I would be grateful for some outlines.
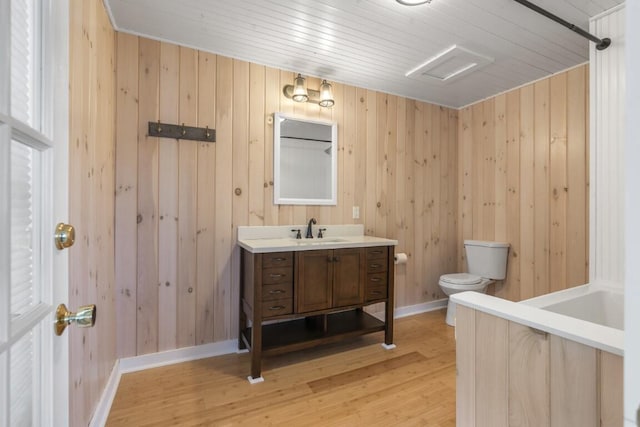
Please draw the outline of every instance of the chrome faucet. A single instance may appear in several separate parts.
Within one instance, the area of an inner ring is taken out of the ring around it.
[[[308,223],[308,226],[306,232],[306,238],[313,238],[312,229],[312,224],[316,224],[317,223],[315,218],[311,218]]]

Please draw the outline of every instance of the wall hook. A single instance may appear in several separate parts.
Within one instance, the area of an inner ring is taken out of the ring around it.
[[[150,122],[148,124],[148,136],[154,137],[158,137],[199,141],[208,142],[216,142],[216,131],[207,127],[197,127],[185,126],[184,122],[182,125],[157,122]]]

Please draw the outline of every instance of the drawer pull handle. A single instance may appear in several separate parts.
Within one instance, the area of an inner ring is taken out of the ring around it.
[[[378,295],[382,294],[382,291],[376,290],[375,290],[371,292],[374,295]]]
[[[277,290],[271,290],[270,289],[269,294],[281,294],[285,293],[285,290],[279,289],[275,289]]]
[[[280,262],[284,261],[287,259],[282,257],[276,257],[278,258],[274,258],[273,261]]]
[[[382,280],[382,279],[378,277],[375,277],[371,278],[371,281],[374,282],[381,282]]]
[[[271,273],[270,276],[272,278],[280,278],[286,276],[283,274],[279,274]]]
[[[376,254],[382,254],[382,250],[374,250],[369,253]]]
[[[377,264],[371,264],[370,267],[373,268],[378,268],[382,267],[382,265],[380,264],[375,263]]]
[[[273,306],[269,307],[269,310],[275,311],[276,310],[282,310],[286,308],[286,307],[282,305],[277,305],[279,306]]]

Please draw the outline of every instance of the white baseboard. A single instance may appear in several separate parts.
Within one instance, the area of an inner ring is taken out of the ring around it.
[[[394,313],[394,319],[396,319],[414,315],[428,312],[433,311],[447,307],[448,302],[448,298],[437,300],[410,306],[395,308]],[[385,314],[384,311],[378,311],[374,312],[370,312],[371,315],[377,318],[382,321],[384,321]]]
[[[120,373],[128,373],[158,367],[194,360],[234,353],[238,351],[238,339],[219,342],[183,348],[144,355],[125,358],[120,359]]]
[[[119,360],[116,360],[107,383],[90,422],[88,427],[102,427],[105,425],[109,415],[111,407],[119,385],[121,374],[119,364]]]
[[[409,316],[428,312],[433,311],[447,307],[448,298],[441,299],[414,305],[396,308],[394,314],[394,318],[400,318]]]

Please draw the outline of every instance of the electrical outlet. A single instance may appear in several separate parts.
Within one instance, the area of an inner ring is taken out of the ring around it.
[[[359,219],[360,215],[359,212],[359,206],[353,206],[352,211],[352,215],[353,219]]]

